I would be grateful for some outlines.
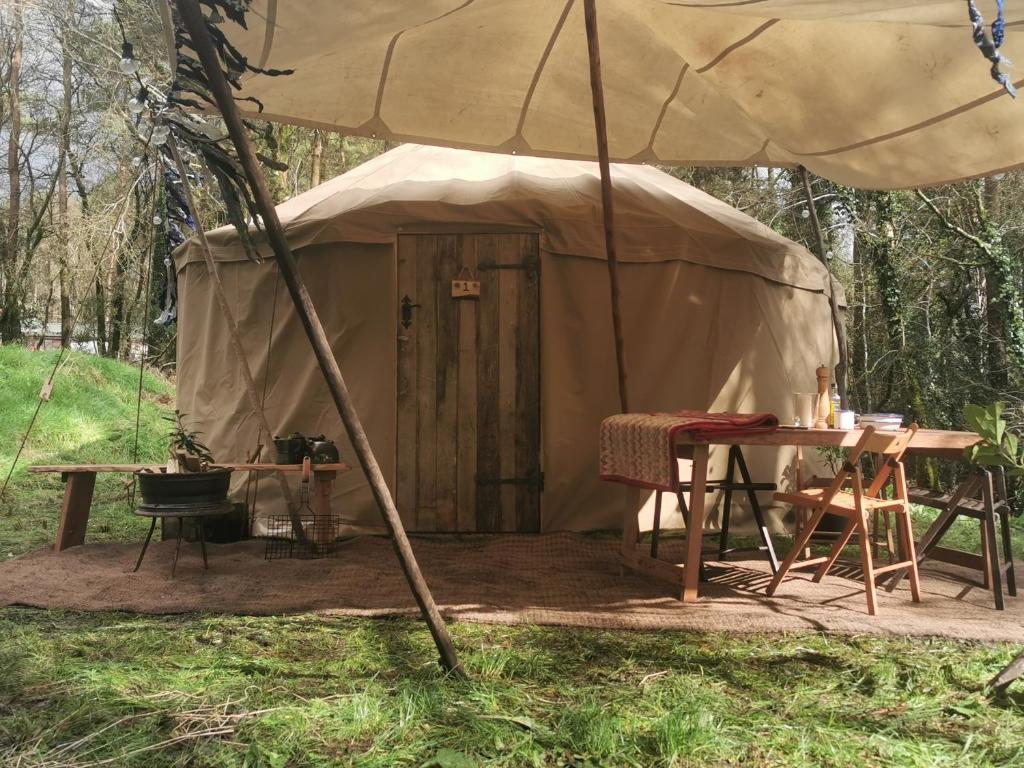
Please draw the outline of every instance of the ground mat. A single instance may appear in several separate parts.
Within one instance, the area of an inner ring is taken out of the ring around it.
[[[868,617],[862,587],[852,566],[837,566],[839,574],[814,585],[808,572],[789,576],[772,599],[763,593],[771,575],[766,562],[754,553],[723,562],[708,560],[700,603],[683,605],[668,586],[643,575],[620,572],[617,541],[564,533],[538,535],[492,535],[413,537],[414,552],[443,614],[450,619],[507,624],[524,623],[618,629],[766,632],[825,631],[838,633],[933,636],[993,641],[1024,640],[1024,597],[1007,598],[1006,611],[995,611],[991,594],[980,585],[976,574],[939,563],[922,567],[923,602],[913,605],[905,581],[893,594],[880,590],[878,616]],[[417,611],[388,539],[364,535],[342,544],[335,560],[265,560],[262,541],[209,546],[210,569],[204,572],[197,544],[184,543],[174,578],[170,572],[174,541],[153,543],[139,572],[131,573],[139,547],[137,543],[89,544],[57,554],[44,549],[0,565],[0,605],[17,604],[48,608],[166,613],[201,612],[248,614],[277,614],[307,612],[357,616],[415,615]],[[662,540],[662,558],[682,555],[682,542]]]

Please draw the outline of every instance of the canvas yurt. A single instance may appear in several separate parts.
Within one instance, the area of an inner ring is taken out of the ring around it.
[[[589,162],[535,158],[405,144],[280,205],[277,211],[406,526],[417,531],[533,531],[606,529],[620,526],[627,492],[598,479],[597,440],[599,422],[619,409],[597,164]],[[624,339],[632,408],[643,412],[691,409],[792,412],[793,393],[812,391],[816,366],[835,362],[826,270],[808,251],[741,212],[651,166],[612,165]],[[325,384],[268,248],[260,264],[249,259],[233,228],[210,231],[208,239],[272,426],[277,433],[325,434],[339,443],[343,459],[356,464]],[[175,253],[179,295],[178,405],[221,461],[245,461],[261,439],[199,244],[192,238]],[[380,523],[368,485],[358,469],[338,477],[332,506],[340,516],[366,526]],[[757,479],[778,480],[793,457],[771,449],[749,449],[748,462]],[[257,519],[285,512],[277,484],[263,481],[255,507]],[[651,504],[634,494],[628,503]]]

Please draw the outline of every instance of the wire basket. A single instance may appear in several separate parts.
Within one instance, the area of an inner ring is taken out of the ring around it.
[[[265,556],[266,560],[287,559],[320,559],[337,557],[342,519],[335,515],[302,516],[298,518],[305,536],[305,541],[300,540],[296,534],[291,517],[287,515],[267,517],[267,530],[263,537],[266,541]]]

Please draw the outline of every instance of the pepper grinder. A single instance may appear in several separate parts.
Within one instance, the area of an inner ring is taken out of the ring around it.
[[[813,425],[813,429],[829,429],[828,419],[830,410],[830,402],[829,391],[830,375],[829,370],[826,366],[822,365],[816,369],[818,395],[815,413],[815,419]]]

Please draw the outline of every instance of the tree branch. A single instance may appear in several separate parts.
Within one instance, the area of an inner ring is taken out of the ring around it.
[[[940,211],[933,201],[929,198],[920,190],[915,190],[917,197],[922,200],[938,219],[945,229],[953,233],[968,241],[985,253],[989,255],[991,246],[988,242],[953,223]]]

